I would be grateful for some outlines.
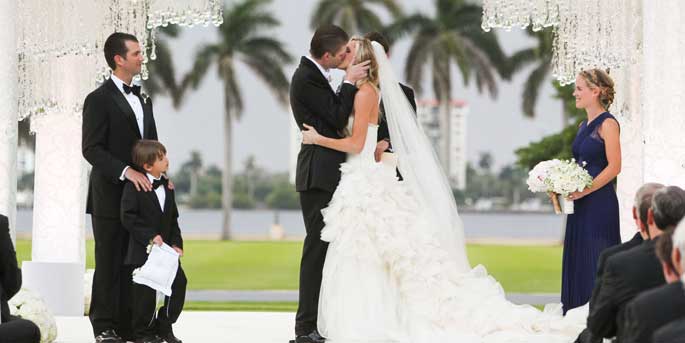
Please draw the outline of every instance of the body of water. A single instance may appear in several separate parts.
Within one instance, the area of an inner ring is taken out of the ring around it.
[[[464,223],[466,238],[471,240],[486,239],[504,239],[537,240],[545,241],[561,239],[564,216],[547,213],[528,213],[469,212],[460,214]],[[297,210],[233,210],[231,219],[233,232],[237,237],[264,237],[268,236],[273,223],[278,221],[288,237],[303,237],[305,233],[301,212]],[[183,233],[190,235],[196,235],[219,236],[222,217],[221,210],[180,209],[179,223]],[[29,209],[19,209],[17,217],[17,232],[22,233],[30,233],[32,226],[33,211]],[[86,215],[86,229],[88,234],[92,233],[90,216]]]

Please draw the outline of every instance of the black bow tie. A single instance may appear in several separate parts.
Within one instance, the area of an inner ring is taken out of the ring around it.
[[[140,96],[141,92],[141,86],[137,85],[134,85],[131,87],[125,84],[123,84],[123,89],[126,94],[130,94],[132,91],[134,95],[139,96]]]
[[[160,179],[156,180],[153,181],[152,185],[155,190],[160,186],[163,185],[166,187],[168,184],[168,179],[161,177]]]

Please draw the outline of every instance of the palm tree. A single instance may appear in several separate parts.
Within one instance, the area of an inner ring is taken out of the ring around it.
[[[381,31],[384,27],[381,20],[376,13],[376,9],[372,7],[385,9],[394,20],[402,16],[402,11],[396,0],[321,0],[312,14],[310,26],[313,31],[318,27],[327,24],[335,24],[339,26],[348,33],[362,34],[372,31]]]
[[[435,0],[436,15],[433,19],[421,14],[415,14],[398,20],[384,30],[390,41],[394,41],[407,34],[411,34],[413,40],[406,60],[405,73],[408,83],[413,85],[418,94],[422,93],[422,84],[428,64],[434,93],[439,103],[440,148],[439,157],[447,168],[449,152],[450,103],[453,83],[450,71],[452,64],[456,65],[462,77],[464,85],[468,85],[473,76],[480,92],[485,88],[492,97],[496,97],[498,91],[496,73],[507,80],[510,75],[508,61],[499,44],[497,37],[494,32],[483,32],[481,28],[482,8],[477,5],[470,4],[463,0]]]
[[[289,82],[283,70],[284,66],[292,62],[292,56],[284,50],[283,43],[264,31],[279,25],[279,21],[264,8],[271,0],[244,0],[224,10],[224,22],[219,28],[219,41],[211,44],[205,44],[198,49],[191,72],[184,77],[182,87],[197,88],[212,65],[216,65],[219,78],[223,81],[224,101],[224,165],[222,173],[222,206],[223,210],[222,239],[231,239],[230,218],[232,203],[232,128],[233,120],[240,119],[243,108],[243,103],[240,85],[236,76],[237,63],[242,62],[271,90],[281,104],[286,105],[288,101]]]
[[[170,25],[159,30],[156,42],[155,59],[151,58],[147,65],[149,70],[149,78],[143,82],[146,90],[151,96],[160,95],[169,95],[172,100],[173,107],[178,108],[182,102],[184,89],[176,82],[174,65],[171,52],[168,43],[167,39],[178,37],[179,29],[178,25]]]
[[[194,150],[191,153],[191,157],[189,161],[185,163],[183,167],[188,168],[190,172],[190,197],[193,198],[197,195],[198,191],[199,179],[200,175],[203,165],[201,155],[198,151]]]
[[[529,48],[521,50],[513,54],[510,59],[512,73],[515,73],[532,64],[534,68],[530,73],[524,85],[522,97],[523,97],[522,108],[524,115],[531,118],[535,117],[535,107],[541,86],[548,77],[552,67],[552,63],[553,33],[552,29],[544,29],[537,32],[527,29],[528,35],[536,39],[537,44]],[[563,122],[566,124],[566,115]]]

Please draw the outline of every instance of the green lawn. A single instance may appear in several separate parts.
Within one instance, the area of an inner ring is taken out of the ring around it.
[[[298,242],[243,242],[201,241],[190,240],[185,242],[185,255],[182,259],[182,264],[189,280],[189,289],[282,290],[297,289],[300,254],[302,244]],[[507,292],[522,292],[526,293],[543,292],[559,292],[561,272],[561,247],[528,246],[474,245],[468,245],[467,252],[472,265],[483,264],[488,270],[503,286]],[[18,257],[20,261],[30,259],[30,240],[19,240],[17,244]],[[93,268],[93,241],[87,241],[87,267]],[[269,303],[267,310],[274,310],[279,306],[285,310],[291,310],[293,305],[289,303]],[[227,306],[233,308],[240,307],[242,303],[216,303],[216,307]]]

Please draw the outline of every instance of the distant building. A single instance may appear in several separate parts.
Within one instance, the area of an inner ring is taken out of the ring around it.
[[[452,100],[450,104],[450,124],[449,157],[446,165],[443,165],[452,187],[459,189],[465,189],[466,185],[467,148],[466,143],[468,107],[465,101],[457,100]],[[417,104],[417,114],[419,123],[435,148],[440,147],[439,113],[440,109],[437,100],[419,100]]]
[[[468,106],[464,101],[456,100],[452,100],[450,108],[450,141],[448,165],[444,167],[452,187],[459,189],[465,189],[466,185],[466,167],[467,163],[466,150],[466,123],[468,112]],[[419,122],[434,147],[439,147],[440,136],[439,123],[439,108],[436,100],[419,100],[417,104],[417,114]],[[301,144],[301,134],[294,120],[291,115],[290,124],[290,160],[289,164],[290,180],[293,184],[295,180],[297,157]]]

